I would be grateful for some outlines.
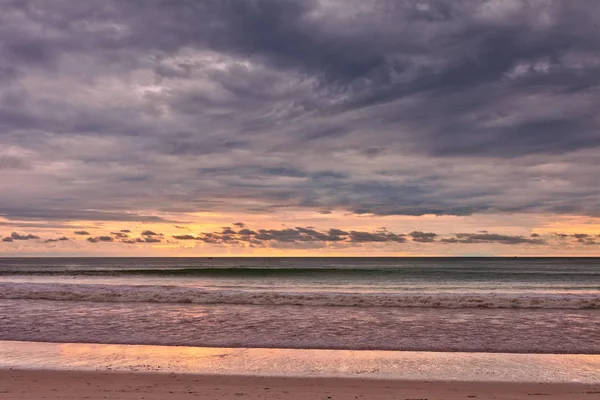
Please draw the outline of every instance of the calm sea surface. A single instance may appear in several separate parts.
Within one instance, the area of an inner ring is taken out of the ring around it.
[[[13,258],[0,260],[0,340],[150,344],[199,346],[410,350],[442,351],[540,353],[577,353],[600,354],[600,259],[583,258],[158,258]]]

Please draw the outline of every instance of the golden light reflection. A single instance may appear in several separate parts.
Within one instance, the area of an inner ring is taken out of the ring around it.
[[[0,254],[10,255],[109,256],[180,256],[184,257],[203,256],[213,257],[226,256],[421,256],[542,256],[546,255],[581,256],[600,255],[600,246],[583,245],[572,237],[562,238],[554,234],[587,234],[600,239],[600,219],[580,216],[523,215],[421,216],[389,216],[355,215],[339,210],[327,210],[327,214],[313,210],[288,209],[278,211],[268,218],[258,214],[203,212],[199,213],[159,215],[170,222],[100,221],[67,221],[59,223],[51,221],[16,221],[0,218],[0,236],[5,237],[15,232],[37,236],[38,240],[23,240],[0,243]],[[437,243],[419,243],[408,240],[404,243],[359,243],[337,242],[287,243],[279,242],[251,243],[243,241],[236,243],[209,243],[199,240],[180,240],[173,237],[187,234],[194,237],[211,232],[221,232],[224,227],[240,228],[232,224],[239,222],[253,230],[310,227],[323,232],[333,228],[351,231],[375,232],[384,227],[390,232],[406,234],[413,231],[434,232],[438,234]],[[481,231],[527,238],[532,234],[542,235],[548,244],[543,246],[525,245],[509,245],[498,243],[464,244],[458,243],[441,243],[439,239],[458,233],[472,233]],[[112,241],[91,243],[89,239],[112,234]],[[148,231],[154,232],[159,240],[153,241],[143,234]],[[74,231],[87,231],[90,235],[76,235]],[[69,241],[48,240],[65,236]],[[115,235],[120,233],[128,235],[122,238]]]

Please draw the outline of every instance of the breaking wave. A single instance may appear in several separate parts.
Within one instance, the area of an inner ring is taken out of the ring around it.
[[[287,305],[353,307],[401,307],[441,308],[552,309],[600,309],[600,296],[592,294],[529,295],[525,294],[428,294],[412,295],[393,293],[288,292],[222,291],[213,291],[187,287],[148,285],[61,284],[31,283],[24,284],[0,283],[0,299],[46,300],[55,301],[101,302],[171,303],[254,305]]]

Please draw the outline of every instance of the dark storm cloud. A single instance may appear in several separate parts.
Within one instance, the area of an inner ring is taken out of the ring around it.
[[[540,213],[600,216],[597,155],[600,145],[598,106],[600,102],[600,5],[596,0],[564,1],[440,1],[350,0],[342,2],[307,0],[189,1],[4,0],[0,20],[0,164],[2,170],[0,216],[12,220],[178,222],[153,212],[244,211],[269,214],[286,207],[310,208],[325,215],[340,208],[359,214],[394,215],[467,215],[479,213]],[[257,235],[285,240],[318,240],[316,233],[258,231]],[[372,233],[376,236],[354,234],[357,241],[405,240]],[[412,241],[428,241],[427,237],[412,237]]]

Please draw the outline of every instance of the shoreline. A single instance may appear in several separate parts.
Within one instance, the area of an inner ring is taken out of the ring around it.
[[[181,373],[131,372],[121,372],[13,370],[0,369],[0,399],[22,400],[29,399],[53,399],[74,400],[84,398],[123,400],[144,399],[149,400],[168,399],[179,400],[205,398],[216,399],[291,399],[295,400],[324,399],[338,400],[365,399],[400,399],[455,400],[469,398],[519,400],[530,399],[534,396],[542,396],[546,399],[592,400],[600,398],[600,384],[567,383],[489,382],[387,380],[364,378],[273,377],[187,374]]]

